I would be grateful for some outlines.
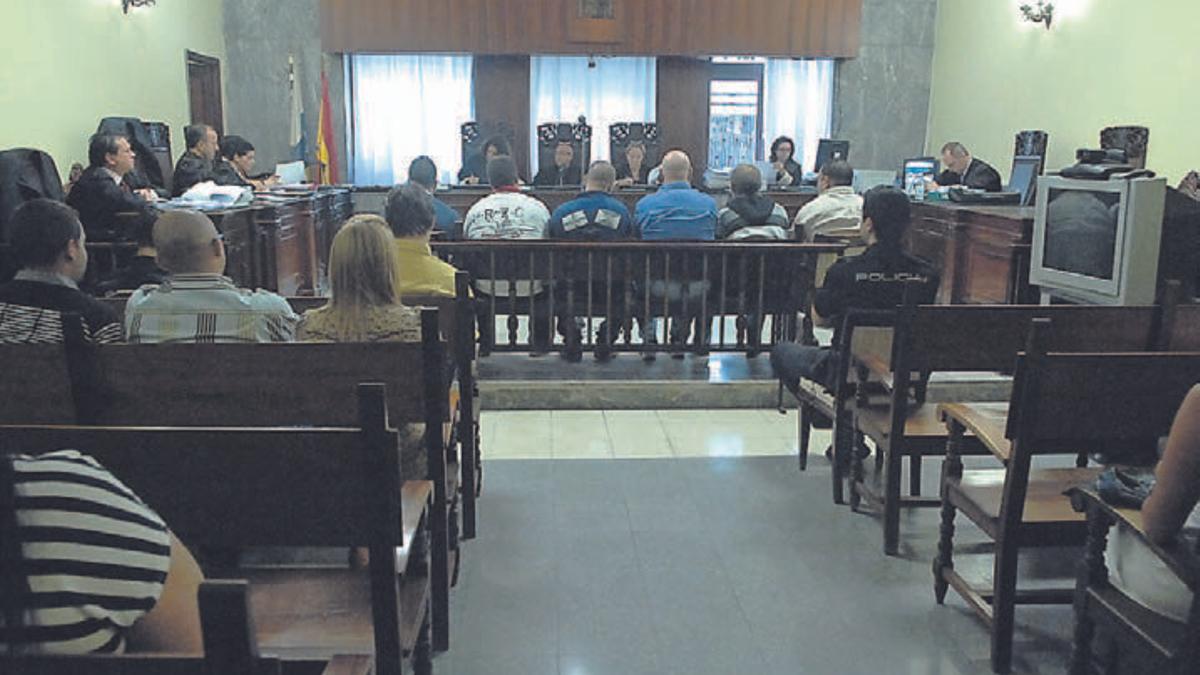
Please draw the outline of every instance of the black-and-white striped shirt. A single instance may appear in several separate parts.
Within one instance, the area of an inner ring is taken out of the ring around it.
[[[16,515],[26,574],[32,596],[25,604],[24,627],[15,635],[4,629],[0,653],[14,642],[23,653],[52,653],[73,654],[123,651],[125,631],[155,606],[162,592],[170,562],[170,534],[160,517],[95,460],[74,450],[62,450],[33,457],[21,455],[13,458]]]

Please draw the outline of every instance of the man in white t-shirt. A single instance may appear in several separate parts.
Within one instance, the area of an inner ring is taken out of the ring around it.
[[[487,167],[488,178],[493,192],[470,208],[464,220],[463,237],[469,240],[507,239],[512,240],[531,240],[546,239],[550,214],[546,206],[539,200],[520,191],[516,163],[510,156],[502,155],[489,160]],[[519,298],[534,298],[531,315],[533,346],[533,354],[547,351],[550,339],[546,318],[551,310],[547,303],[542,282],[524,280],[513,283],[512,295]],[[490,296],[494,296],[498,305],[504,310],[503,302],[510,296],[509,281],[480,278],[475,283],[480,307],[490,311]],[[485,313],[480,314],[480,331],[482,344],[490,346],[494,319]]]

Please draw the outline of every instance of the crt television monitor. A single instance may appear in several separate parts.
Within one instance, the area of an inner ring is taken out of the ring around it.
[[[1150,304],[1155,301],[1159,253],[1165,193],[1165,179],[1148,178],[1104,180],[1085,180],[1046,176],[1038,181],[1030,283],[1041,288],[1044,300],[1055,298],[1072,302],[1115,305]]]
[[[1020,193],[1021,197],[1020,203],[1023,207],[1033,205],[1033,200],[1036,194],[1036,186],[1041,159],[1037,156],[1016,156],[1014,159],[1007,191]]]
[[[846,140],[820,139],[818,146],[814,171],[819,173],[821,169],[827,162],[835,160],[847,161],[849,157],[850,145],[850,141]]]

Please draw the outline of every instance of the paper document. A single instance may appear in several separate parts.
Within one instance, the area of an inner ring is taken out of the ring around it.
[[[305,183],[305,166],[303,161],[296,161],[292,162],[276,164],[275,174],[279,176],[281,185],[296,185]]]

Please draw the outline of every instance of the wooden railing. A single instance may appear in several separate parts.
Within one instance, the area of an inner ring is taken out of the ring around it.
[[[539,333],[550,341],[541,348],[566,352],[595,348],[601,327],[608,322],[607,345],[614,351],[653,353],[658,352],[757,351],[781,342],[813,337],[810,323],[797,323],[797,314],[809,312],[821,257],[838,257],[845,246],[837,243],[809,244],[786,242],[597,242],[505,241],[434,242],[435,254],[471,275],[475,285],[482,351],[537,351],[533,338]],[[494,317],[503,316],[506,336],[493,335]],[[686,337],[693,322],[697,329],[689,346]],[[641,339],[634,338],[633,323],[639,324]]]

